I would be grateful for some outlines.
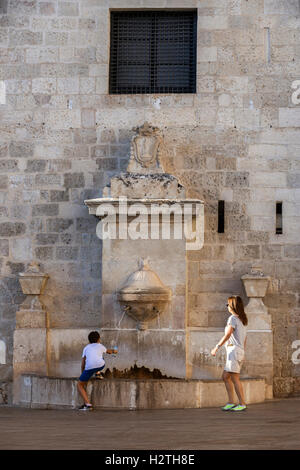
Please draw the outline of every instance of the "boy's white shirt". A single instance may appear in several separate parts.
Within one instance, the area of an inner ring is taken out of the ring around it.
[[[88,370],[97,368],[101,367],[106,364],[103,358],[103,355],[107,350],[105,346],[100,343],[91,343],[86,346],[83,350],[82,357],[86,357],[85,366],[85,370]]]

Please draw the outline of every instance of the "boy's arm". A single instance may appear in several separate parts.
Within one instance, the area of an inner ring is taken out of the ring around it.
[[[108,354],[116,354],[117,352],[117,350],[113,349],[107,349],[106,352]]]
[[[83,372],[85,368],[86,357],[85,355],[82,359],[81,366],[81,374]]]

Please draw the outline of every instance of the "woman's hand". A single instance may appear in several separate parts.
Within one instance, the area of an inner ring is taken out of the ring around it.
[[[211,350],[211,354],[212,356],[216,356],[216,355],[218,348],[216,347]]]

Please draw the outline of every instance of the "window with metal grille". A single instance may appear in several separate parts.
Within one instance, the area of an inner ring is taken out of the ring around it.
[[[110,94],[176,93],[196,93],[196,38],[197,15],[196,10],[175,11],[130,11],[111,11],[111,37],[110,60],[110,77],[109,90]]]

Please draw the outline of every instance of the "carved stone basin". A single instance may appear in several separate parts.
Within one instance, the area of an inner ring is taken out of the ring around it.
[[[150,268],[147,261],[143,261],[141,268],[130,275],[122,288],[118,292],[117,297],[127,314],[135,320],[138,324],[138,328],[142,330],[147,329],[147,323],[155,318],[159,315],[162,314],[171,298],[171,290],[164,285],[156,273],[152,270]]]

